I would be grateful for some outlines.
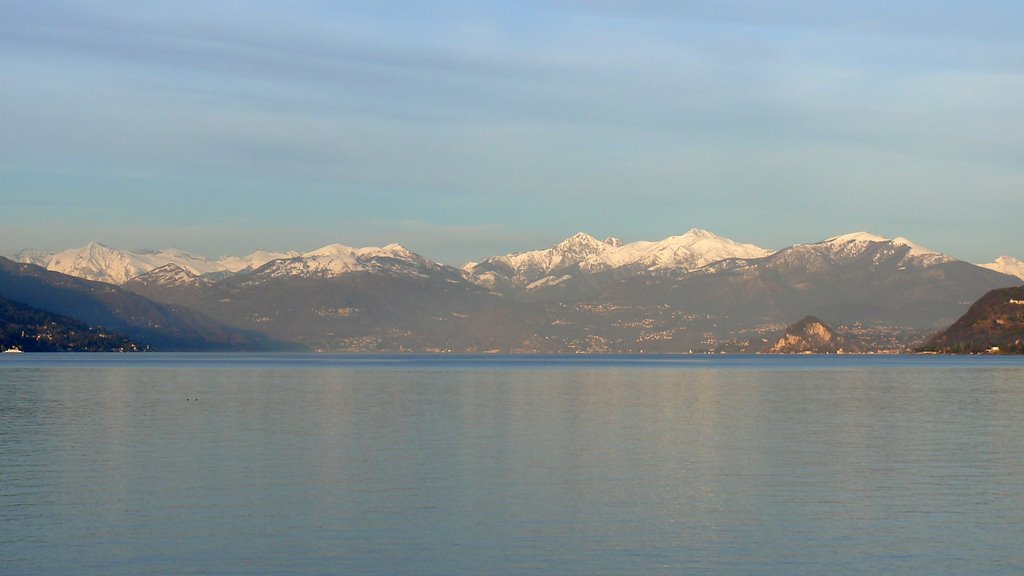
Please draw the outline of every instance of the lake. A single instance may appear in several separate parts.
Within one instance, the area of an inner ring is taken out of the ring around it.
[[[300,574],[463,575],[500,574],[1021,574],[1024,567],[1024,357],[731,356],[531,357],[108,354],[25,354],[0,357],[0,574]]]

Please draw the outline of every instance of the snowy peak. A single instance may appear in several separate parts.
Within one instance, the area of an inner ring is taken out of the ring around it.
[[[462,266],[462,275],[480,285],[505,293],[555,286],[569,286],[584,274],[604,273],[618,279],[640,273],[690,272],[701,268],[710,273],[769,256],[789,260],[795,265],[827,265],[857,258],[866,254],[876,263],[887,261],[903,266],[927,266],[955,260],[951,257],[923,247],[903,237],[888,238],[864,231],[835,236],[813,244],[800,244],[775,252],[750,244],[740,243],[696,227],[682,234],[655,241],[626,242],[610,236],[602,240],[581,231],[545,249],[496,256]],[[14,261],[39,265],[56,272],[117,284],[174,263],[181,270],[173,281],[186,281],[184,274],[209,280],[236,274],[251,273],[269,267],[278,275],[296,275],[330,277],[355,271],[365,271],[404,275],[422,275],[444,267],[413,252],[399,244],[358,248],[335,242],[307,252],[259,250],[243,257],[227,256],[211,260],[176,249],[130,251],[114,249],[94,241],[82,247],[60,251],[24,250],[15,255]],[[1024,279],[1024,261],[1006,256],[982,266]],[[160,272],[167,276],[172,268]]]
[[[334,243],[322,247],[302,254],[301,257],[306,258],[343,256],[356,257],[357,249],[338,243]]]
[[[293,258],[301,254],[294,251],[283,252],[262,250],[258,250],[243,257],[226,256],[219,258],[216,262],[217,266],[223,271],[232,273],[236,273],[247,270],[254,270],[273,260]]]
[[[496,291],[508,293],[526,293],[555,286],[565,287],[574,285],[573,280],[587,277],[586,285],[593,286],[593,280],[601,282],[647,273],[687,273],[700,270],[710,274],[759,262],[770,257],[774,263],[795,267],[825,270],[831,266],[863,259],[871,266],[887,265],[896,270],[927,267],[956,260],[951,257],[923,247],[903,237],[889,238],[863,231],[835,236],[813,244],[799,244],[776,252],[751,244],[741,243],[700,228],[693,228],[682,234],[655,241],[621,242],[611,238],[603,242],[583,233],[576,234],[548,249],[493,257],[462,268],[464,275],[473,282]]]
[[[353,272],[373,272],[401,276],[426,276],[430,271],[442,270],[442,266],[408,250],[399,244],[389,244],[383,247],[371,247],[355,248],[341,244],[331,244],[298,256],[270,261],[255,271],[254,275],[260,278],[303,277],[316,278],[330,278]]]
[[[33,263],[54,271],[91,280],[117,284],[122,284],[134,277],[151,271],[167,264],[175,264],[191,274],[200,275],[216,272],[222,269],[219,265],[204,258],[173,248],[159,251],[151,250],[126,251],[110,248],[98,242],[93,241],[81,247],[65,250],[46,256],[47,252],[29,250],[20,252],[15,258],[19,262]]]
[[[389,258],[421,263],[428,261],[397,243],[392,243],[382,247],[373,246],[360,248],[356,248],[337,243],[325,246],[301,255],[302,258],[338,259],[345,260],[354,259]]]
[[[209,284],[209,281],[185,269],[179,265],[174,263],[170,263],[137,276],[131,279],[127,284],[139,284],[156,287],[166,287],[190,285]]]
[[[1024,260],[1010,256],[1004,255],[989,263],[979,265],[985,268],[1009,275],[1017,277],[1024,281]]]
[[[668,238],[655,244],[644,257],[640,259],[640,264],[646,264],[648,270],[657,270],[669,268],[695,269],[718,261],[735,258],[748,259],[763,257],[769,255],[770,251],[752,244],[742,244],[701,229],[692,229],[683,235]]]
[[[677,270],[689,271],[723,259],[764,257],[772,252],[750,244],[742,244],[701,229],[694,228],[679,236],[673,236],[657,242],[639,241],[626,244],[613,236],[602,241],[582,232],[574,235],[548,249],[491,257],[479,263],[463,266],[463,273],[473,281],[490,289],[511,288],[530,290],[562,284],[580,273],[594,273],[610,270],[629,275],[646,271]]]
[[[936,251],[926,248],[914,243],[907,239],[902,237],[897,237],[890,241],[894,245],[908,247],[909,249],[908,256],[919,256],[928,257],[937,256],[941,257],[947,261],[953,260],[953,258],[942,254]]]
[[[863,231],[836,236],[827,239],[820,243],[839,245],[855,243],[876,242],[888,242],[890,239]]]
[[[316,277],[323,278],[332,277],[355,271],[363,271],[367,269],[354,256],[343,254],[308,254],[288,259],[280,259],[269,262],[252,272],[253,276],[264,278],[297,277]]]
[[[820,252],[834,259],[842,260],[854,258],[861,255],[872,246],[891,242],[890,239],[867,232],[862,231],[837,236],[812,244],[797,245],[793,247],[794,251],[808,250]]]
[[[47,269],[91,280],[120,284],[135,276],[151,269],[141,262],[139,258],[128,253],[111,249],[97,242],[90,242],[84,246],[76,249],[69,249],[56,253],[46,265]]]
[[[912,255],[937,255],[941,253],[922,247],[903,237],[897,237],[892,239],[880,236],[867,232],[856,232],[830,238],[818,244],[827,244],[837,246],[862,245],[872,243],[889,243],[895,246],[901,246],[910,248]]]
[[[525,287],[557,273],[579,265],[589,258],[614,250],[621,242],[614,238],[603,241],[583,232],[579,232],[547,249],[516,253],[491,257],[479,263],[462,266],[463,273],[473,282],[492,289],[502,285]]]
[[[556,244],[553,249],[564,251],[581,250],[601,250],[607,244],[583,232],[579,232]]]
[[[360,248],[356,248],[341,244],[334,243],[300,255],[304,258],[362,258],[383,257],[415,261],[420,257],[397,243],[392,243],[382,247],[373,246]]]
[[[388,258],[421,264],[427,262],[427,260],[407,249],[401,245],[394,242],[383,247],[370,247],[359,249],[357,252],[360,257],[367,258]]]
[[[55,254],[55,252],[43,250],[27,249],[19,252],[12,256],[12,260],[17,262],[37,265],[45,268]]]
[[[681,236],[683,237],[699,239],[713,239],[718,240],[722,239],[722,238],[709,231],[702,229],[696,228],[692,228]]]
[[[921,246],[903,237],[888,238],[867,232],[855,232],[829,238],[815,244],[799,244],[779,252],[789,254],[815,254],[820,258],[826,258],[835,262],[840,262],[854,259],[870,253],[872,261],[876,264],[893,259],[902,267],[911,266],[926,267],[955,260],[955,258]]]
[[[302,275],[333,276],[353,271],[374,271],[398,274],[419,274],[442,267],[397,244],[389,244],[383,247],[354,248],[340,244],[331,244],[303,254],[293,251],[284,252],[260,250],[243,257],[225,256],[214,261],[176,249],[128,251],[113,249],[93,240],[84,246],[55,253],[36,250],[24,250],[14,257],[17,262],[37,264],[51,270],[82,278],[121,285],[138,276],[149,275],[141,281],[166,285],[194,283],[199,277],[218,278],[234,274],[249,272],[274,264],[271,268],[284,275]]]
[[[597,239],[582,231],[553,246],[550,250],[541,252],[549,262],[548,271],[561,267],[571,266],[579,263],[592,256],[604,253],[615,247],[611,244]]]
[[[608,269],[629,268],[634,270],[655,271],[673,269],[686,271],[693,270],[718,261],[734,258],[750,259],[763,257],[769,255],[770,251],[751,244],[742,244],[701,229],[694,228],[679,236],[672,236],[658,242],[640,241],[622,245],[614,250],[585,262],[580,268],[590,271],[596,271]]]

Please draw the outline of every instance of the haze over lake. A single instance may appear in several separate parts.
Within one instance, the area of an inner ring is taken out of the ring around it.
[[[1024,569],[1024,359],[1011,357],[835,357],[693,356],[535,357],[208,355],[25,355],[0,357],[0,574],[680,574],[1018,574]]]

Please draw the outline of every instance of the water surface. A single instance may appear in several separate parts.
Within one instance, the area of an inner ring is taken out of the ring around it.
[[[1020,574],[1024,567],[1024,361],[1018,357],[722,357],[688,356],[540,357],[208,355],[25,355],[0,358],[0,574],[160,574]]]

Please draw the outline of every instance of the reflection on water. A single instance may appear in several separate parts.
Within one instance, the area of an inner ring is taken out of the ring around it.
[[[587,573],[786,574],[857,573],[946,574],[1019,573],[1024,567],[1024,368],[1020,360],[756,358],[699,360],[666,358],[547,359],[267,357],[149,355],[142,359],[59,356],[0,362],[0,573],[153,573],[378,574]]]

